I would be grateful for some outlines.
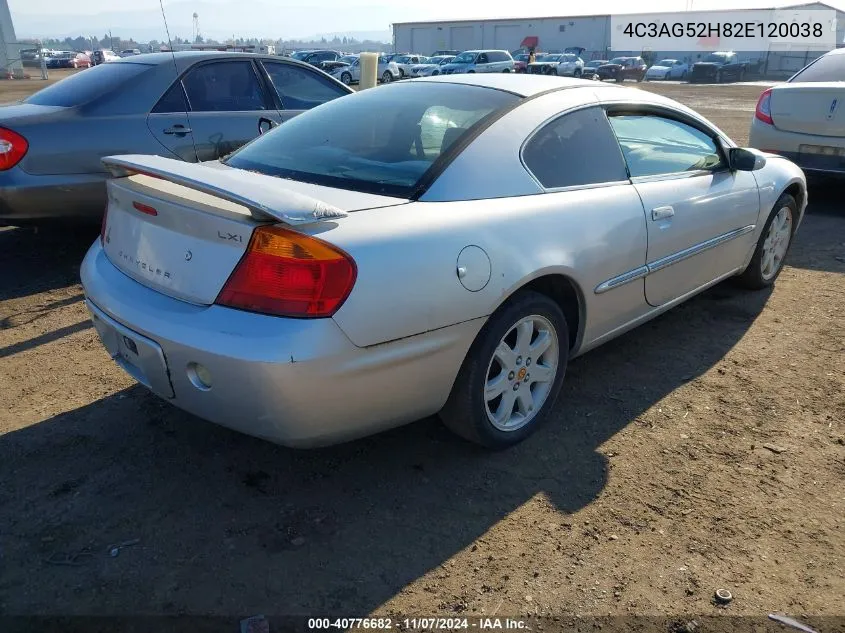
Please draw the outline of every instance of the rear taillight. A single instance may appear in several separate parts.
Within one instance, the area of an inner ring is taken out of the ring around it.
[[[106,234],[107,223],[108,205],[106,205],[101,222],[100,240],[103,245],[105,244],[105,240]]]
[[[0,128],[0,171],[8,170],[18,164],[27,152],[28,148],[28,143],[24,137],[17,133],[4,128]]]
[[[357,271],[354,261],[343,251],[319,239],[277,226],[266,226],[255,229],[245,253],[219,294],[215,303],[230,307],[279,316],[300,317],[328,317],[338,310],[351,291],[355,282]]]
[[[759,97],[755,111],[755,117],[760,120],[770,125],[773,125],[773,120],[771,114],[771,95],[772,89],[770,88],[764,91]]]

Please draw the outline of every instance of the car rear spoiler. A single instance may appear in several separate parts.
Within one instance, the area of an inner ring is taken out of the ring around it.
[[[285,188],[282,180],[253,172],[225,167],[214,167],[151,155],[121,155],[104,157],[102,162],[114,177],[127,177],[135,175],[144,175],[161,179],[247,207],[255,220],[275,219],[291,225],[312,223],[348,216],[347,212],[315,198]]]

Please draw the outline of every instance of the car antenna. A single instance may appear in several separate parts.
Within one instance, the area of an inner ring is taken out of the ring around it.
[[[170,50],[175,72],[175,77],[178,82],[179,79],[179,71],[171,38],[165,12],[163,5],[163,0],[159,0],[162,15],[168,42],[168,46]],[[191,126],[190,121],[190,116],[188,110],[187,97],[185,94],[183,88],[183,102],[185,109],[186,120],[187,120],[189,131]]]

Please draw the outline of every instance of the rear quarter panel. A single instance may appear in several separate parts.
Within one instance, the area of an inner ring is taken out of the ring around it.
[[[646,252],[646,228],[640,200],[631,184],[608,187],[480,201],[415,203],[390,208],[356,212],[337,222],[337,226],[313,225],[312,233],[339,245],[355,259],[358,273],[353,292],[333,318],[356,346],[369,346],[489,315],[524,284],[546,274],[564,274],[577,285],[583,300],[580,308],[587,317],[582,339],[587,342],[638,316],[645,307],[641,280],[602,294],[594,294],[595,287],[611,278],[644,265]],[[480,248],[486,254],[468,264],[468,277],[482,278],[483,288],[472,292],[463,286],[457,272],[461,251],[468,246]]]

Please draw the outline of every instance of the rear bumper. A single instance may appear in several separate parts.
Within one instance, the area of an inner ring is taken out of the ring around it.
[[[434,414],[442,408],[466,353],[484,321],[480,319],[369,348],[354,346],[333,319],[289,319],[266,316],[217,306],[197,306],[162,295],[130,279],[110,263],[97,240],[88,251],[80,271],[86,299],[109,321],[140,335],[138,344],[148,350],[161,349],[163,363],[148,362],[137,372],[124,365],[128,372],[159,396],[204,419],[255,436],[294,448],[331,444],[366,435]],[[211,389],[198,388],[189,369],[197,362],[211,372]],[[159,371],[154,377],[142,374]]]
[[[787,158],[806,171],[811,172],[837,174],[845,175],[845,156],[838,156],[802,153],[800,149],[800,145],[812,145],[845,148],[845,140],[841,137],[822,136],[784,131],[779,129],[775,126],[764,123],[754,117],[752,121],[749,136],[749,146],[762,150],[778,154]]]
[[[0,224],[15,225],[47,220],[99,221],[106,204],[105,174],[31,175],[16,167],[4,172],[0,172]]]

